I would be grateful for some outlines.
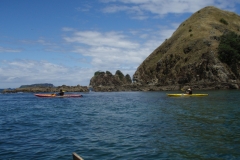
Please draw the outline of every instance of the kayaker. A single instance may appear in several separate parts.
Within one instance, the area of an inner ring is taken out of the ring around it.
[[[59,96],[63,96],[64,94],[64,90],[63,92],[61,88],[60,91],[58,94]]]
[[[192,90],[191,87],[189,87],[186,92],[186,94],[192,94]]]

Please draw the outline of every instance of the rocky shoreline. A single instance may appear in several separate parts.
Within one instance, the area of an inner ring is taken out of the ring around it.
[[[163,86],[159,85],[145,85],[133,84],[114,86],[103,86],[101,85],[96,87],[96,86],[91,89],[92,90],[96,92],[113,92],[134,91],[180,91],[181,89],[185,89],[189,87],[190,85],[193,90],[222,90],[235,89],[239,89],[240,83],[194,83],[196,84],[172,85]],[[90,91],[89,87],[85,86],[66,86],[62,85],[64,86],[54,87],[31,87],[25,88],[7,89],[2,92],[3,93],[16,93],[21,92],[40,93],[56,93],[60,91],[60,89],[64,90],[66,92],[88,92]]]
[[[202,84],[197,83],[196,84],[192,84],[176,85],[169,85],[165,86],[157,85],[140,85],[136,84],[117,86],[101,86],[95,87],[92,89],[96,92],[110,92],[127,91],[179,91],[182,89],[186,90],[185,89],[191,86],[192,89],[195,90],[220,90],[235,89],[239,89],[240,84],[238,83],[200,83]]]
[[[31,87],[21,88],[11,89],[7,89],[3,90],[2,94],[3,93],[11,93],[26,92],[35,93],[39,93],[43,92],[44,93],[48,92],[49,93],[58,93],[60,90],[61,89],[65,91],[66,92],[88,92],[89,90],[87,86],[71,86],[61,85],[63,86],[53,87]]]

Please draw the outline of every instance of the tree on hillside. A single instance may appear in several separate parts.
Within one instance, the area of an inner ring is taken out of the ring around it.
[[[116,75],[118,76],[121,81],[122,81],[124,77],[123,73],[119,70],[117,70],[115,74]]]
[[[128,73],[125,77],[127,83],[132,83],[132,80],[129,74]]]
[[[106,71],[107,76],[108,75],[112,75],[112,74],[110,71]]]
[[[97,76],[101,74],[105,74],[105,72],[101,71],[96,71],[94,74],[94,76]]]
[[[222,35],[220,41],[220,43],[218,49],[219,59],[224,63],[228,64],[228,65],[235,74],[239,77],[238,68],[239,65],[238,64],[240,60],[240,36],[233,32],[229,32],[227,33]]]

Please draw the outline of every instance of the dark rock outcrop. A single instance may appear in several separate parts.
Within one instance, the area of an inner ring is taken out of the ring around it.
[[[90,81],[90,85],[93,89],[95,91],[106,91],[104,90],[113,91],[117,91],[124,90],[124,87],[122,86],[130,85],[132,82],[131,78],[128,74],[124,76],[122,72],[119,70],[117,70],[114,76],[110,71],[103,72],[99,71],[95,72],[94,76],[92,77]]]

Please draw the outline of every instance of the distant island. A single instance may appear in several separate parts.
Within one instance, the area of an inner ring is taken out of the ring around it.
[[[49,83],[41,83],[39,84],[24,85],[22,85],[18,88],[23,88],[36,87],[54,87],[54,85]]]
[[[19,88],[11,89],[5,89],[1,92],[4,93],[12,93],[27,92],[38,93],[45,92],[56,93],[60,91],[60,89],[64,90],[66,92],[88,92],[89,90],[87,86],[79,86],[81,85],[73,86],[69,86],[65,85],[59,86],[54,86],[53,84],[47,83],[39,83],[41,84],[24,85],[20,86]]]

